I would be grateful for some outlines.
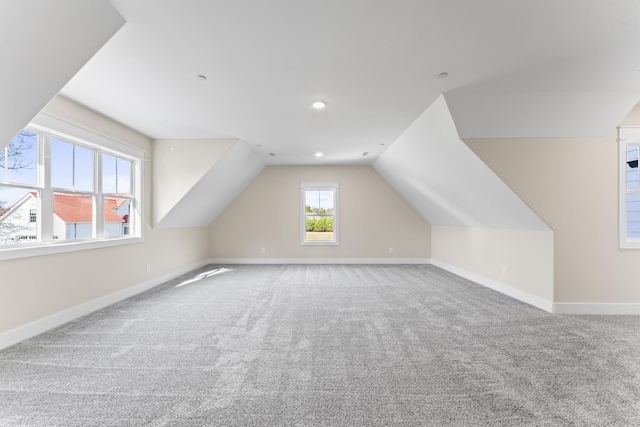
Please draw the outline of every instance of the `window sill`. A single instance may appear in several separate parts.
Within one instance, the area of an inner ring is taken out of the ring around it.
[[[619,249],[640,249],[640,241],[624,241],[619,244]]]
[[[107,238],[99,240],[63,242],[56,242],[33,245],[16,246],[8,247],[0,249],[0,261],[7,260],[31,257],[49,255],[85,250],[139,243],[145,240],[141,237],[127,237],[125,238]]]
[[[300,245],[305,246],[337,246],[340,244],[337,242],[329,242],[324,241],[320,242],[301,242]]]

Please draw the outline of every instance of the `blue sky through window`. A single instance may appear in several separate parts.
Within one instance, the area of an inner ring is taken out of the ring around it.
[[[126,160],[109,155],[104,154],[102,157],[102,165],[103,177],[102,181],[103,185],[102,191],[106,194],[131,195],[131,171],[132,165],[131,161]]]
[[[37,191],[38,186],[38,152],[39,148],[38,133],[23,129],[4,149],[0,150],[0,196],[1,208],[11,207],[27,193],[31,191]],[[93,156],[96,155],[93,149],[56,138],[51,138],[51,164],[50,169],[52,186],[56,188],[91,192],[95,191],[94,186]],[[131,195],[131,175],[132,165],[131,161],[104,154],[103,171],[104,192],[117,193],[127,195]],[[3,183],[31,186],[35,189],[13,188],[1,185]]]
[[[93,160],[94,150],[81,146],[57,139],[53,138],[51,141],[51,182],[53,187],[75,190],[88,191],[94,191],[93,182]]]

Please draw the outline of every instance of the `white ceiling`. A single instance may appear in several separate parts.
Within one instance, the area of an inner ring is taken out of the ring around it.
[[[548,231],[549,227],[460,139],[444,96],[440,96],[378,159],[372,166],[431,224],[436,225]]]
[[[636,0],[542,0],[530,1],[502,0],[326,0],[311,2],[296,0],[109,0],[128,23],[66,84],[61,94],[154,138],[204,138],[229,137],[241,139],[267,164],[370,164],[387,148],[443,93],[461,137],[562,136],[594,136],[611,130],[640,97],[640,3]],[[312,111],[310,103],[320,98],[329,104],[324,111]],[[325,152],[321,160],[313,156],[316,151]],[[443,79],[436,77],[443,71],[450,75]],[[206,75],[207,81],[199,80],[196,75]]]
[[[0,149],[10,142],[17,133],[31,121],[42,108],[92,56],[124,24],[124,20],[108,4],[100,2],[90,3],[84,0],[65,0],[53,2],[49,0],[32,0],[28,1],[0,1],[0,57],[2,61],[0,69],[0,140]]]

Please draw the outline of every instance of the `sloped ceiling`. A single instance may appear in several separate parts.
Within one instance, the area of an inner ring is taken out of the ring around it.
[[[640,2],[636,0],[593,1],[577,0],[409,0],[237,1],[203,0],[109,0],[129,23],[63,88],[64,95],[154,138],[235,138],[244,141],[267,165],[372,164],[443,92],[461,137],[568,136],[599,136],[615,127],[640,97]],[[328,102],[325,111],[313,111],[309,105],[318,98]],[[449,73],[447,78],[437,78],[441,72]],[[325,153],[321,159],[313,155],[318,151]]]
[[[549,230],[548,226],[502,181],[460,139],[444,97],[440,96],[378,159],[373,166],[428,222],[435,225],[535,230]]]
[[[237,141],[210,167],[204,175],[194,183],[184,195],[156,224],[156,228],[168,228],[202,226],[209,226],[263,169],[266,165],[241,141]]]
[[[205,225],[216,217],[226,200],[232,200],[249,178],[265,165],[372,164],[433,223],[539,229],[540,223],[530,217],[464,152],[447,152],[460,144],[459,138],[597,136],[609,133],[640,98],[640,2],[636,0],[593,1],[433,0],[327,0],[323,1],[121,0],[4,1],[0,6],[0,48],[6,64],[21,64],[0,70],[1,98],[20,99],[20,108],[5,101],[0,112],[4,124],[0,136],[5,143],[26,124],[68,79],[61,94],[155,139],[229,138],[240,141],[161,216],[158,226],[192,225]],[[421,172],[417,159],[436,158],[422,146],[425,140],[442,157],[431,165],[445,175]],[[494,210],[481,204],[496,191],[498,204],[514,214],[494,217]],[[468,193],[465,186],[443,184],[443,176],[477,189]],[[310,102],[320,99],[328,103],[323,111],[312,110]],[[123,23],[121,15],[128,23],[94,55],[96,51]],[[25,32],[24,16],[34,30]],[[455,177],[449,173],[465,161]],[[246,171],[239,166],[242,159],[249,165]]]
[[[153,177],[153,195],[152,202],[153,222],[154,226],[162,222],[164,218],[184,197],[218,162],[233,146],[238,141],[234,139],[194,139],[192,140],[156,140],[152,141]],[[188,226],[190,222],[190,217],[182,217],[184,226]],[[200,211],[200,202],[191,208],[193,212]]]
[[[28,1],[0,1],[0,53],[2,60],[0,71],[0,148],[4,148],[19,131],[33,119],[36,115],[109,39],[121,28],[125,21],[106,1],[66,0],[32,0]]]
[[[605,52],[572,53],[565,57],[552,61],[539,63],[516,71],[449,91],[445,95],[461,138],[556,137],[607,137],[639,100],[640,96],[636,82],[640,82],[640,67],[612,67],[618,56],[635,57],[638,47],[634,43],[633,51],[628,51],[629,45],[616,46]]]

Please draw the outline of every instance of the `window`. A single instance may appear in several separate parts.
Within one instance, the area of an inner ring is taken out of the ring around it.
[[[17,135],[0,153],[0,259],[76,250],[138,241],[142,236],[142,223],[141,186],[143,152],[134,147],[128,146],[45,114],[41,114],[28,127]],[[67,244],[74,240],[73,247]]]
[[[301,183],[301,244],[306,245],[338,245],[338,183]]]
[[[640,127],[619,127],[619,167],[620,171],[619,186],[620,193],[619,224],[620,233],[619,244],[620,248],[640,248],[640,174],[638,166],[638,162],[640,151]]]

